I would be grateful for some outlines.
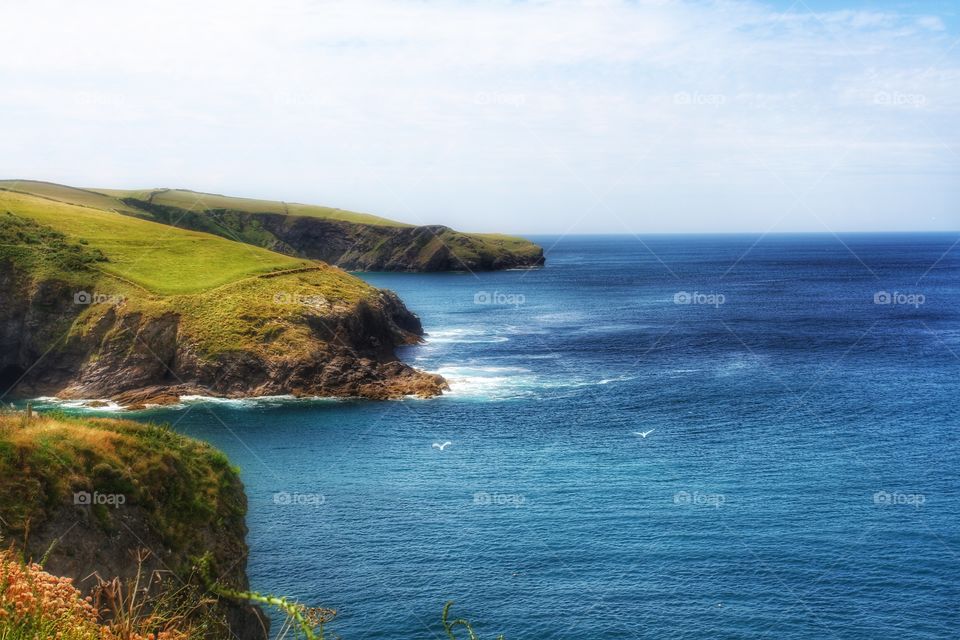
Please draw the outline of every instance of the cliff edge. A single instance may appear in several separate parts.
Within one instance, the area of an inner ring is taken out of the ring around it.
[[[545,263],[542,247],[522,238],[501,234],[465,233],[440,225],[412,225],[368,214],[315,205],[235,197],[178,189],[122,190],[93,188],[84,189],[30,180],[0,180],[0,188],[99,209],[186,229],[205,232],[295,257],[321,260],[349,271],[406,271],[410,272],[481,271],[539,267]]]
[[[130,584],[138,579],[145,597],[170,605],[173,597],[193,600],[175,605],[192,613],[179,624],[205,623],[212,633],[209,637],[262,640],[268,636],[269,622],[259,609],[216,598],[206,590],[196,568],[198,558],[206,555],[220,583],[239,590],[247,590],[246,497],[238,476],[223,454],[206,444],[182,436],[163,427],[127,421],[7,412],[0,414],[0,513],[5,545],[12,545],[27,560],[44,561],[44,571],[70,579],[83,595],[95,593],[100,579]]]
[[[23,193],[0,190],[0,390],[19,396],[55,395],[62,398],[111,399],[130,407],[175,402],[182,394],[233,397],[272,395],[363,397],[376,399],[438,395],[446,387],[443,378],[407,367],[394,354],[395,347],[419,341],[421,323],[392,292],[379,290],[337,268],[318,261],[299,259],[202,233],[183,230],[79,204],[69,204]]]

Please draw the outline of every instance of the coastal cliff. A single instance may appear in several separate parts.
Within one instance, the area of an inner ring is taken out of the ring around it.
[[[483,271],[542,266],[544,261],[542,248],[518,238],[494,234],[463,234],[443,225],[416,226],[373,224],[287,213],[219,208],[197,210],[158,204],[151,199],[155,195],[166,195],[166,191],[156,191],[142,199],[127,197],[123,202],[142,212],[136,215],[168,224],[212,233],[247,242],[289,255],[321,260],[351,271],[406,271],[410,272]],[[202,193],[196,202],[203,202]],[[278,202],[276,209],[283,209]]]
[[[235,590],[247,590],[246,499],[241,481],[223,454],[208,445],[176,434],[167,428],[128,421],[7,412],[0,414],[0,513],[5,545],[12,545],[25,560],[42,561],[45,572],[70,579],[80,593],[97,595],[97,587],[114,579],[128,587],[136,581],[142,591],[134,596],[152,603],[143,612],[170,606],[190,613],[169,623],[179,628],[202,623],[209,631],[207,637],[264,640],[270,623],[258,608],[219,599],[208,592],[196,565],[203,556],[220,584]],[[107,596],[101,612],[109,620],[125,612],[109,611]]]
[[[377,399],[438,395],[446,387],[442,377],[413,369],[396,359],[394,347],[419,341],[421,323],[392,292],[378,290],[339,269],[316,261],[299,260],[201,233],[186,231],[87,207],[62,203],[23,194],[0,191],[0,387],[18,396],[56,395],[62,398],[110,399],[130,407],[174,402],[182,395],[237,397],[275,395],[361,397]]]
[[[545,263],[542,247],[520,237],[498,234],[463,233],[441,225],[412,225],[372,215],[323,206],[225,196],[179,189],[128,190],[82,189],[44,182],[7,180],[0,182],[2,188],[72,204],[95,208],[186,229],[205,232],[295,257],[321,260],[349,271],[403,271],[410,272],[477,271],[539,267]]]

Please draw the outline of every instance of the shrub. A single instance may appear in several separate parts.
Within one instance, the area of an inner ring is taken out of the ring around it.
[[[83,598],[69,578],[58,577],[45,572],[39,564],[23,564],[9,551],[0,551],[0,636],[6,640],[33,640],[39,638],[54,638],[58,640],[185,640],[188,636],[176,631],[150,632],[131,632],[121,631],[100,622],[100,612],[93,606],[91,597]]]

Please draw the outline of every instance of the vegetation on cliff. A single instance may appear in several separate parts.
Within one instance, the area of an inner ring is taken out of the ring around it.
[[[222,453],[207,444],[182,436],[164,427],[130,421],[51,414],[0,413],[0,512],[7,537],[23,536],[32,549],[31,533],[42,532],[64,506],[89,507],[92,522],[108,533],[121,527],[119,506],[139,509],[154,536],[175,555],[198,545],[204,528],[218,526],[242,533],[246,505],[236,472]],[[119,496],[121,501],[96,502],[95,496]]]
[[[236,471],[220,451],[161,426],[120,420],[23,411],[0,411],[0,511],[5,549],[0,549],[0,640],[218,640],[222,639],[263,640],[270,625],[255,606],[272,607],[286,618],[276,636],[285,639],[323,640],[325,626],[337,615],[335,610],[306,606],[286,598],[249,591],[246,573],[245,519],[246,499]],[[473,640],[477,637],[466,619],[448,620],[452,603],[446,603],[440,620],[447,638],[454,640],[459,627]]]
[[[471,271],[540,266],[543,262],[543,252],[540,247],[522,238],[500,234],[462,233],[441,225],[416,226],[368,214],[321,206],[227,196],[174,189],[135,190],[81,189],[35,181],[0,181],[0,187],[58,201],[131,216],[182,228],[205,232],[297,257],[321,260],[353,271]]]
[[[150,222],[84,206],[75,205],[12,191],[0,191],[0,210],[54,230],[54,234],[71,239],[100,252],[106,258],[95,266],[105,274],[124,279],[134,286],[153,294],[170,295],[202,292],[245,278],[273,272],[315,266],[313,261],[299,260],[261,249],[244,247],[212,235],[185,230],[162,227]],[[354,281],[345,274],[340,282]],[[68,271],[71,265],[63,265],[63,270]]]
[[[291,257],[205,233],[175,228],[79,203],[72,204],[42,196],[0,189],[0,300],[0,381],[4,388],[19,381],[23,393],[55,393],[68,397],[127,397],[127,404],[185,393],[234,396],[280,394],[392,397],[409,394],[434,395],[444,387],[441,378],[417,372],[396,361],[392,347],[417,341],[420,323],[391,293],[380,291],[343,271],[322,262]],[[42,359],[41,366],[31,372],[30,366]],[[129,395],[147,388],[146,395]]]
[[[92,595],[84,596],[72,579],[48,573],[39,563],[25,562],[9,550],[0,550],[0,639],[12,640],[214,640],[216,618],[201,591],[190,586],[174,587],[163,593],[144,593],[138,581],[126,586],[118,580],[99,582]],[[231,638],[230,629],[222,628],[218,637]]]
[[[245,497],[237,472],[222,453],[207,444],[179,435],[165,427],[128,421],[21,412],[0,413],[0,519],[7,551],[0,555],[0,615],[16,631],[15,620],[24,634],[0,637],[46,637],[40,632],[49,625],[72,632],[66,638],[102,637],[132,640],[162,631],[171,632],[170,638],[202,637],[205,633],[236,631],[243,637],[256,638],[260,618],[252,608],[219,601],[207,593],[195,567],[202,554],[222,583],[236,589],[246,588]],[[31,562],[43,562],[43,570],[59,577],[45,575]],[[92,606],[80,596],[90,596]]]

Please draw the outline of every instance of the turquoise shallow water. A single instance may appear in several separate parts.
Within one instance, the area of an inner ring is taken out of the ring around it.
[[[429,342],[402,353],[414,365],[448,376],[454,391],[441,399],[378,403],[337,401],[190,404],[139,416],[169,422],[224,449],[241,468],[250,500],[250,575],[254,587],[339,609],[333,631],[346,639],[440,638],[439,611],[449,598],[486,639],[503,631],[508,639],[735,638],[955,638],[960,631],[960,539],[957,416],[960,364],[960,250],[952,249],[958,235],[597,237],[535,238],[550,250],[545,270],[472,275],[363,274],[373,284],[395,289],[424,322]]]

